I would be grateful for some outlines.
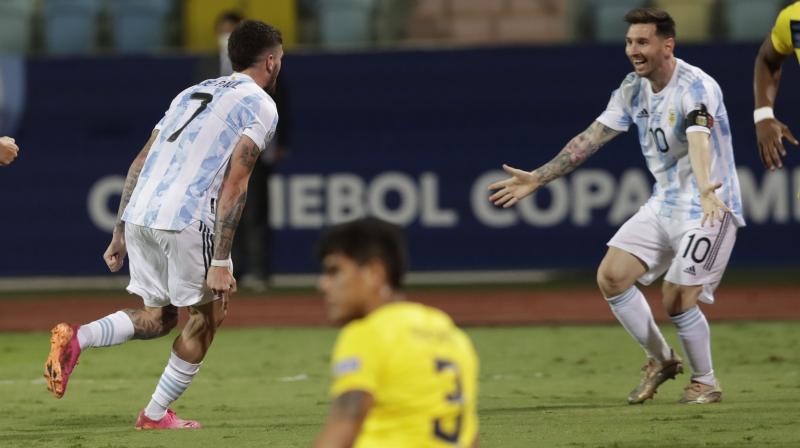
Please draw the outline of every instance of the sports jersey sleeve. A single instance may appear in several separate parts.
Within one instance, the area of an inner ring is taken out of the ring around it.
[[[343,329],[335,345],[332,360],[332,366],[333,380],[330,391],[331,396],[335,398],[348,391],[359,390],[368,392],[374,396],[378,387],[378,373],[381,360],[377,342],[377,334],[362,322],[354,322]]]
[[[681,99],[681,114],[685,119],[685,131],[687,134],[691,132],[701,132],[710,134],[714,124],[714,116],[718,109],[721,102],[721,90],[712,83],[702,79],[696,79],[689,87],[683,95]]]
[[[250,119],[243,131],[243,135],[247,135],[258,145],[259,149],[263,151],[268,145],[274,136],[278,121],[277,109],[274,103],[270,101],[262,100],[257,111],[251,115]]]
[[[800,6],[793,4],[783,9],[778,16],[771,32],[771,40],[773,45],[777,52],[784,55],[788,55],[792,54],[794,47],[792,36],[791,23],[793,19],[796,20],[800,19]]]
[[[628,104],[625,97],[625,91],[626,79],[620,87],[613,92],[605,111],[595,120],[606,126],[617,131],[626,132],[632,124],[632,119],[629,111]]]

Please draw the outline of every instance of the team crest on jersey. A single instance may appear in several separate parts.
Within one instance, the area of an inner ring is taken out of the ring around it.
[[[359,370],[361,366],[361,362],[359,358],[355,357],[351,357],[342,360],[336,363],[333,368],[333,373],[334,377],[339,377],[346,374],[354,372]]]
[[[670,126],[675,126],[676,124],[677,118],[677,114],[675,110],[674,109],[670,109],[668,113],[668,122]]]

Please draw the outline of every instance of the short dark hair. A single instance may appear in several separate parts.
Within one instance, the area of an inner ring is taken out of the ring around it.
[[[624,21],[631,25],[636,24],[655,24],[656,28],[656,34],[663,38],[675,38],[675,23],[671,16],[665,11],[655,8],[648,7],[646,8],[637,8],[630,11],[624,16]]]
[[[282,44],[282,37],[280,31],[276,28],[263,22],[255,20],[246,20],[239,24],[231,35],[228,42],[228,51],[232,66],[235,71],[239,72],[250,67],[256,62],[263,52]]]
[[[338,253],[352,259],[359,265],[364,265],[376,259],[383,263],[389,284],[395,289],[401,288],[403,280],[407,267],[407,252],[405,238],[400,228],[388,222],[372,217],[367,217],[330,227],[324,231],[318,243],[316,256],[320,262],[328,255]]]

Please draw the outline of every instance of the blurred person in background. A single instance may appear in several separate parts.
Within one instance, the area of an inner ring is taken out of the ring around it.
[[[130,260],[130,281],[127,292],[140,296],[144,304],[143,308],[122,310],[86,325],[57,324],[51,331],[51,350],[43,369],[48,388],[57,399],[64,395],[70,377],[81,353],[88,348],[118,345],[133,339],[151,339],[167,335],[178,323],[178,307],[188,308],[188,321],[174,342],[167,364],[149,403],[139,414],[135,424],[137,429],[193,429],[201,427],[197,421],[179,419],[169,407],[192,383],[226,313],[229,296],[236,291],[236,281],[232,274],[230,249],[246,198],[250,174],[259,156],[274,135],[278,119],[276,106],[266,91],[274,90],[281,67],[282,37],[277,29],[262,22],[246,20],[231,34],[229,45],[234,74],[204,81],[178,94],[129,168],[111,241],[103,257],[112,273],[121,269],[126,253]]]
[[[548,183],[573,171],[606,143],[635,124],[640,144],[648,166],[656,181],[652,197],[618,231],[608,243],[609,248],[597,271],[597,283],[617,319],[642,347],[648,357],[640,383],[628,396],[629,404],[637,404],[653,397],[659,385],[683,371],[683,362],[668,345],[656,323],[646,299],[634,282],[649,284],[666,272],[662,288],[662,303],[675,326],[692,371],[691,379],[679,403],[711,403],[721,401],[722,391],[712,365],[709,325],[698,303],[714,303],[714,292],[721,280],[733,248],[738,227],[744,225],[740,188],[733,153],[730,128],[721,90],[716,81],[700,69],[674,57],[675,23],[667,12],[653,8],[638,8],[627,13],[624,20],[629,23],[625,51],[634,69],[613,93],[606,109],[586,130],[572,139],[553,160],[530,172],[503,165],[510,177],[488,187],[496,192],[489,197],[495,204],[510,207]]]
[[[219,62],[220,66],[219,75],[224,76],[232,74],[233,70],[228,51],[228,44],[230,36],[235,29],[244,19],[243,15],[235,11],[227,11],[220,14],[215,23],[215,30],[219,47]]]
[[[271,273],[271,261],[273,232],[269,222],[269,182],[276,165],[286,157],[289,149],[289,137],[291,121],[287,106],[285,75],[272,96],[277,105],[278,113],[281,118],[275,137],[269,146],[261,155],[253,170],[248,191],[248,197],[232,252],[233,261],[237,268],[240,286],[256,292],[266,291]],[[241,14],[235,11],[227,11],[220,14],[216,22],[215,28],[220,48],[220,74],[223,76],[231,73],[231,64],[228,54],[227,44],[230,34],[244,18]]]
[[[329,320],[343,327],[336,341],[332,356],[333,381],[329,390],[334,400],[326,423],[314,446],[318,448],[371,447],[476,447],[478,438],[477,395],[478,359],[470,338],[455,325],[446,313],[424,305],[406,301],[401,289],[407,265],[406,242],[399,227],[375,218],[363,218],[326,229],[318,243],[318,256],[323,267],[318,284],[325,298]]]
[[[0,166],[6,166],[13,162],[17,157],[19,149],[15,142],[15,139],[10,137],[0,137]]]
[[[795,2],[782,10],[778,16],[774,27],[761,46],[755,61],[754,74],[754,99],[755,105],[754,116],[759,154],[765,167],[771,170],[783,168],[782,157],[786,157],[786,151],[782,141],[784,138],[794,145],[800,144],[790,131],[789,127],[775,117],[773,109],[780,82],[782,64],[793,52],[800,60],[800,2]]]

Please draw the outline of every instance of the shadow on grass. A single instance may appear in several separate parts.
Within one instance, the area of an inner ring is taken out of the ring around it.
[[[480,411],[481,416],[503,413],[528,412],[542,412],[562,410],[587,409],[591,409],[595,410],[600,409],[610,409],[619,408],[619,405],[602,405],[586,403],[577,403],[573,404],[559,404],[551,405],[531,406],[509,407],[495,407],[481,408]]]

